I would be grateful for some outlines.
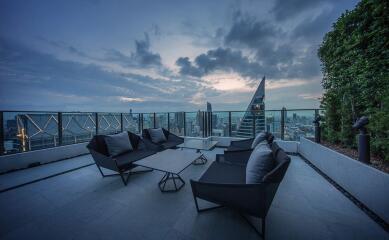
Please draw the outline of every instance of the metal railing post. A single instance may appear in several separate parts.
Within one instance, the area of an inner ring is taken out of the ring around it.
[[[212,136],[213,126],[213,113],[211,112],[209,112],[209,131],[211,134]]]
[[[280,126],[281,130],[280,128],[281,132],[281,140],[284,140],[285,124],[285,115],[286,109],[284,106],[281,111],[281,121]]]
[[[153,128],[156,128],[156,114],[154,111],[153,116]]]
[[[144,132],[143,131],[143,113],[141,113],[140,116],[140,133]]]
[[[253,123],[251,124],[253,124],[252,129],[253,133],[252,131],[253,135],[251,136],[255,137],[256,135],[256,131],[255,133],[256,129],[256,124],[255,119],[256,121],[255,117],[255,113],[253,110],[252,115],[253,118],[252,119]]]
[[[167,116],[167,126],[169,133],[170,131],[170,114],[168,111]]]
[[[229,126],[229,137],[231,137],[232,133],[232,122],[231,111],[229,111],[229,124],[228,122]]]
[[[63,128],[62,124],[63,126],[62,121],[62,112],[58,112],[57,116],[58,118],[58,145],[62,145],[63,143]]]
[[[210,129],[208,123],[209,115],[208,117],[209,113],[209,112],[204,111],[203,114],[203,124],[204,132],[203,130],[204,134],[203,133],[204,137],[207,137],[211,134],[209,133]]]
[[[184,136],[186,136],[186,112],[183,112],[183,122],[184,120],[183,125],[184,123],[183,127],[184,125]]]
[[[317,109],[315,109],[315,120],[319,115],[319,110]]]
[[[99,129],[98,131],[99,127],[99,123],[98,114],[96,111],[95,116],[96,130],[96,135],[100,134],[99,133]]]
[[[141,113],[138,113],[138,133],[141,133],[142,128],[142,124]]]
[[[3,111],[0,111],[0,155],[3,155],[5,153],[4,138],[4,124]]]
[[[201,121],[200,120],[201,127],[200,125],[200,130],[202,130],[202,137],[204,138],[206,134],[206,128],[204,123],[205,117],[205,111],[204,113],[200,111],[199,114],[201,115],[199,116]]]
[[[123,113],[120,113],[120,122],[121,128],[120,126],[121,131],[122,133],[124,129],[123,124]]]

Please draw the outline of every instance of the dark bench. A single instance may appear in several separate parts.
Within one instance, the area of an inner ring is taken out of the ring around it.
[[[172,149],[176,148],[176,146],[181,144],[184,142],[184,138],[178,136],[174,134],[163,128],[162,129],[164,134],[167,140],[167,141],[160,143],[156,143],[152,142],[148,129],[143,129],[142,134],[143,139],[145,143],[149,146],[149,148],[153,149],[157,151],[162,151],[166,149]]]
[[[126,152],[114,157],[110,156],[108,152],[107,146],[105,142],[105,135],[95,135],[91,140],[87,146],[102,176],[104,177],[120,175],[121,179],[126,186],[131,174],[141,173],[150,171],[152,170],[136,171],[132,171],[130,170],[136,167],[133,163],[138,160],[142,159],[148,156],[155,154],[158,151],[151,150],[143,141],[139,136],[133,133],[128,132],[129,137],[133,150]],[[109,174],[111,175],[104,174],[101,168],[105,168],[117,172],[117,174]],[[127,171],[128,173],[127,178],[123,177]]]

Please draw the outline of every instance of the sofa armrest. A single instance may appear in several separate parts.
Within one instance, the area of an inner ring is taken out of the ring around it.
[[[266,206],[267,206],[265,196],[266,198],[266,184],[233,184],[211,183],[202,182],[190,180],[191,185],[193,194],[196,202],[196,198],[198,198],[218,204],[229,207],[233,208],[242,212],[253,216],[262,217],[266,215],[267,211]]]
[[[178,136],[170,132],[169,133],[168,140],[179,142],[183,143],[184,142],[184,138]]]
[[[252,152],[252,150],[240,150],[238,151],[224,151],[224,156],[223,161],[232,164],[243,165],[243,166],[247,165],[247,163]]]
[[[117,166],[116,160],[113,158],[109,156],[106,156],[92,149],[89,149],[90,152],[96,164],[96,165],[115,171],[119,171],[119,169]]]
[[[236,147],[243,147],[241,148],[250,147],[251,149],[251,145],[253,141],[253,138],[248,139],[234,141],[231,141],[231,144],[229,145]]]

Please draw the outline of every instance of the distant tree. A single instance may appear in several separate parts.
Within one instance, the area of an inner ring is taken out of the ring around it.
[[[381,0],[363,0],[357,4],[354,10],[343,13],[333,25],[332,30],[326,34],[317,54],[322,62],[324,96],[321,104],[325,110],[324,137],[331,142],[341,143],[346,146],[352,147],[356,145],[356,132],[351,129],[353,122],[362,115],[367,115],[370,119],[369,129],[372,136],[372,152],[389,161],[389,57],[389,1]]]

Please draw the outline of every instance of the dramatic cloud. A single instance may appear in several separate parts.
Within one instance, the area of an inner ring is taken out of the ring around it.
[[[274,37],[279,36],[280,34],[279,30],[277,30],[276,26],[272,25],[268,22],[258,21],[253,17],[246,14],[242,14],[240,11],[234,12],[233,24],[229,31],[225,37],[225,44],[230,45],[236,44],[239,46],[246,46],[252,48],[257,48],[262,45],[268,45],[271,38]]]
[[[105,56],[104,61],[110,61],[115,62],[127,67],[129,66],[144,67],[161,66],[161,56],[157,53],[151,52],[150,48],[150,44],[149,35],[145,32],[145,39],[141,40],[135,40],[135,52],[128,56],[121,52],[115,49],[111,49],[107,50]]]
[[[197,91],[196,85],[187,81],[181,84],[178,80],[173,79],[169,81],[144,75],[124,73],[118,73],[104,70],[96,65],[60,60],[49,54],[43,54],[16,44],[0,40],[0,53],[2,57],[0,76],[1,87],[0,92],[0,107],[5,108],[9,107],[21,109],[42,109],[51,110],[92,111],[97,108],[108,111],[118,111],[130,103],[135,109],[138,104],[144,104],[142,111],[149,110],[157,105],[164,104],[159,108],[167,110],[173,106],[182,107]],[[172,80],[179,84],[176,87]],[[187,105],[188,110],[193,105]],[[175,98],[171,97],[174,93]]]
[[[187,3],[171,1],[155,1],[150,9],[149,3],[125,1],[113,5],[110,1],[98,1],[94,4],[80,1],[64,1],[60,3],[49,1],[21,3],[17,1],[0,1],[0,108],[7,109],[114,111],[127,111],[130,107],[139,112],[192,110],[204,107],[206,101],[212,102],[214,109],[227,110],[244,110],[263,74],[267,77],[266,103],[270,108],[291,107],[318,107],[317,97],[322,91],[320,84],[321,76],[317,49],[325,33],[330,30],[331,25],[342,12],[353,7],[357,0],[320,0],[226,1],[198,1]]]
[[[330,2],[327,0],[275,0],[274,6],[273,7],[271,11],[275,16],[277,20],[282,21],[289,20],[301,14],[310,9],[314,8],[318,6],[324,2]]]
[[[153,53],[150,50],[150,42],[149,37],[147,33],[145,33],[145,39],[143,40],[138,40],[134,43],[136,43],[136,50],[135,55],[134,53],[132,57],[136,60],[135,61],[141,65],[149,66],[150,65],[157,65],[155,66],[161,65],[161,58],[159,54]]]
[[[233,19],[231,27],[226,32],[224,39],[225,47],[221,47],[196,56],[192,64],[190,59],[186,57],[182,57],[177,60],[176,65],[180,67],[179,74],[201,77],[209,74],[217,70],[233,71],[243,76],[258,80],[263,74],[272,79],[299,78],[307,79],[320,76],[320,63],[316,54],[319,39],[323,36],[324,29],[329,27],[325,23],[330,13],[324,12],[318,16],[307,19],[288,31],[283,30],[274,23],[267,20],[260,20],[246,12],[236,11],[233,15]]]
[[[196,57],[193,64],[188,58],[179,58],[176,63],[180,68],[180,73],[184,75],[190,75],[199,77],[207,75],[216,71],[221,70],[228,72],[236,72],[240,74],[245,77],[249,77],[253,79],[259,79],[264,71],[258,63],[250,61],[247,57],[243,56],[241,51],[234,51],[229,48],[218,48],[214,50],[209,50],[206,54],[202,54]]]

